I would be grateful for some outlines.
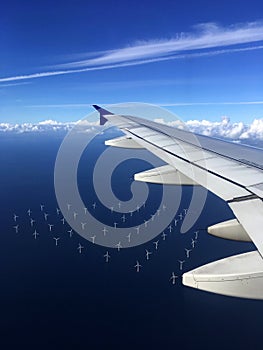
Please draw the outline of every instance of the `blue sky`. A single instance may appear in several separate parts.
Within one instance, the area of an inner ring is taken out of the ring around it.
[[[47,119],[62,121],[73,121],[81,118],[91,111],[90,103],[105,104],[128,102],[147,102],[166,106],[184,120],[197,119],[218,120],[222,116],[228,116],[233,121],[240,121],[249,123],[256,118],[263,118],[263,1],[186,1],[96,1],[10,1],[2,6],[0,17],[0,122],[36,122]]]

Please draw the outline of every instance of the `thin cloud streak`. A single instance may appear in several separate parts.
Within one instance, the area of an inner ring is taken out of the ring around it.
[[[255,22],[256,23],[249,23],[242,26],[232,26],[228,28],[222,28],[213,23],[202,24],[196,27],[199,31],[193,34],[185,33],[177,34],[176,39],[164,40],[155,40],[143,42],[132,46],[115,50],[111,50],[103,55],[93,59],[84,60],[65,64],[58,66],[65,68],[77,68],[89,65],[98,65],[113,64],[123,62],[148,59],[170,55],[184,51],[191,51],[207,49],[212,49],[218,47],[227,47],[233,45],[238,45],[258,42],[263,40],[263,24]]]
[[[0,84],[0,88],[9,87],[24,85],[27,85],[31,83],[29,82],[20,82],[18,83]]]
[[[263,24],[259,23],[252,23],[237,27],[221,28],[212,23],[200,25],[198,28],[202,31],[198,34],[183,34],[177,35],[176,39],[144,42],[126,48],[104,51],[100,57],[85,60],[63,64],[55,66],[58,70],[0,78],[0,83],[5,82],[22,80],[77,73],[100,70],[119,68],[139,65],[171,60],[213,56],[230,53],[263,49],[263,45],[256,45],[251,47],[227,48],[225,49],[211,50],[217,47],[226,47],[236,45],[243,45],[263,41]],[[183,53],[183,51],[193,51]]]
[[[195,102],[169,103],[161,103],[157,105],[169,107],[170,106],[195,106],[202,105],[200,106],[213,105],[259,105],[263,104],[263,101],[231,101],[227,102]]]
[[[92,105],[92,103],[88,104],[50,104],[42,105],[44,104],[36,105],[30,105],[24,107],[28,108],[76,108],[91,107]]]
[[[164,103],[154,103],[157,105],[163,107],[184,106],[195,106],[202,105],[200,106],[219,105],[263,105],[263,101],[229,101],[227,102],[192,102]],[[69,104],[41,104],[24,106],[27,108],[85,108],[90,107],[91,109],[92,103],[81,103],[73,104],[75,103]],[[96,102],[100,105],[108,105],[111,103],[100,102]]]
[[[41,78],[45,77],[61,75],[79,73],[91,71],[102,70],[126,67],[158,62],[170,60],[192,58],[209,56],[213,56],[222,54],[254,50],[263,49],[263,46],[255,46],[255,47],[235,49],[210,51],[211,52],[206,52],[190,54],[174,55],[175,56],[163,57],[133,62],[128,62],[112,65],[93,67],[78,69],[65,70],[49,72],[44,72],[17,76],[2,78],[0,78],[0,82],[17,81],[21,80]]]

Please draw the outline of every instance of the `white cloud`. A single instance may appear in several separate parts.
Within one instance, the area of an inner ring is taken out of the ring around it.
[[[192,131],[205,135],[215,137],[220,137],[229,139],[234,140],[243,140],[247,139],[263,141],[263,119],[256,119],[249,125],[245,124],[242,122],[231,123],[230,119],[226,117],[222,117],[222,120],[219,122],[210,122],[206,120],[198,121],[194,121],[194,120],[186,122],[188,128]]]
[[[215,48],[241,44],[254,43],[263,40],[263,27],[262,23],[249,23],[241,26],[231,26],[227,28],[220,27],[214,23],[206,23],[195,27],[199,30],[194,33],[181,33],[176,35],[175,38],[167,40],[159,40],[143,41],[131,46],[124,48],[106,51],[103,55],[92,59],[78,61],[60,65],[60,67],[81,67],[89,65],[103,65],[138,60],[142,60],[171,55],[179,52],[199,50]]]
[[[90,122],[85,120],[76,122],[60,122],[52,120],[46,120],[36,123],[23,123],[19,124],[5,123],[0,123],[0,133],[3,132],[25,133],[30,132],[55,132],[62,131],[66,132],[70,130],[75,127],[78,132],[91,132],[96,131],[100,129],[99,123],[98,121],[94,122]]]
[[[46,121],[42,121],[37,124],[42,125],[63,125],[63,123],[60,123],[56,121],[52,120],[44,120]]]
[[[179,106],[194,106],[199,105],[203,106],[214,105],[262,105],[263,103],[263,101],[257,100],[259,101],[237,101],[219,102],[192,102],[166,103],[160,103],[157,105],[166,107]]]
[[[183,123],[179,120],[166,122],[163,118],[155,119],[154,121],[178,128],[185,128],[190,131],[203,135],[231,140],[238,143],[241,142],[262,146],[263,144],[263,119],[256,119],[250,124],[246,124],[242,122],[236,122],[232,123],[229,118],[224,116],[220,121],[213,122],[208,120],[190,120]],[[83,132],[87,133],[94,132],[101,132],[103,127],[99,126],[99,121],[92,122],[87,120],[82,120],[75,122],[68,122],[64,123],[53,120],[45,120],[38,123],[24,123],[20,124],[0,123],[0,133],[12,132],[16,133],[35,132],[39,133],[44,132],[57,132],[61,131],[66,132],[70,130],[74,127],[77,132]]]
[[[19,83],[14,83],[0,84],[0,88],[9,87],[24,85],[30,84],[30,82],[17,82]]]
[[[97,57],[66,63],[51,67],[58,70],[13,76],[0,78],[0,83],[4,82],[21,80],[68,74],[130,66],[174,59],[181,59],[189,57],[195,57],[210,56],[234,52],[263,49],[258,43],[263,40],[263,24],[259,22],[245,24],[227,27],[220,27],[213,23],[202,24],[196,27],[194,32],[190,33],[182,33],[176,34],[174,38],[170,39],[144,41],[136,43],[127,47],[95,53],[90,53],[90,57],[94,55]],[[237,45],[242,45],[242,47],[232,48]],[[243,46],[254,43],[254,46]]]
[[[261,140],[263,140],[263,119],[255,119],[251,125],[244,131],[240,137],[240,139],[253,139],[257,138]]]
[[[213,137],[228,139],[236,142],[245,141],[249,141],[249,143],[263,142],[263,119],[256,119],[250,124],[246,124],[242,122],[238,122],[232,123],[228,117],[223,116],[221,120],[214,122],[206,120],[189,120],[184,123],[186,129],[193,132],[203,135]],[[162,119],[155,119],[157,122],[166,124],[170,126],[181,127],[178,120],[169,122],[166,122]]]

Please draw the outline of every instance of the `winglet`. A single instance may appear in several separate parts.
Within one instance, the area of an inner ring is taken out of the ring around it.
[[[114,114],[108,111],[109,110],[104,109],[97,105],[93,105],[94,108],[99,112],[100,116],[100,125],[104,125],[107,121],[107,119],[103,116],[106,115],[112,115]]]

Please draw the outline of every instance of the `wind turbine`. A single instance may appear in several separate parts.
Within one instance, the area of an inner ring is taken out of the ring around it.
[[[118,242],[117,246],[116,244],[116,247],[118,251],[119,252],[122,247],[121,244],[121,242]]]
[[[110,258],[110,256],[108,252],[108,250],[104,256],[106,263],[108,263]]]
[[[172,277],[171,275],[170,280],[172,280],[172,283],[173,285],[176,284],[176,280],[178,277],[178,275],[177,277],[173,271],[172,273]]]
[[[136,272],[140,272],[140,267],[141,269],[142,265],[141,266],[137,260],[135,267],[134,265],[135,269],[136,267]]]
[[[192,248],[195,248],[196,241],[193,239],[191,239],[191,242]]]
[[[58,246],[58,242],[60,238],[58,237],[53,237],[53,238],[55,241],[55,245]]]
[[[87,223],[86,222],[84,223],[81,222],[82,231],[83,230],[85,230],[85,226]]]
[[[13,226],[14,230],[15,228],[15,233],[18,233],[19,225]]]
[[[185,248],[186,256],[188,259],[190,257],[190,253],[192,250],[193,249],[189,249]]]
[[[180,261],[182,260],[178,260],[179,264],[179,269],[182,270],[183,269],[183,265],[185,261],[186,260]]]
[[[36,237],[39,236],[39,233],[35,230],[32,235],[34,236],[34,239],[38,238]]]
[[[69,233],[70,237],[71,238],[73,234],[73,229],[71,229],[67,231]]]
[[[108,231],[105,226],[102,231],[104,236],[106,236],[106,234]]]
[[[84,248],[79,242],[78,248],[77,248],[80,254],[82,253],[82,249]]]
[[[165,240],[167,235],[167,233],[166,235],[164,231],[161,236],[162,236],[163,240]]]
[[[153,252],[151,252],[146,249],[146,251],[145,249],[146,253],[145,257],[146,255],[146,260],[149,260],[149,258],[152,253]]]
[[[159,240],[156,241],[152,243],[155,245],[155,249],[157,250],[158,248]]]
[[[131,242],[131,233],[132,235],[131,231],[127,236],[128,240],[128,242]]]

